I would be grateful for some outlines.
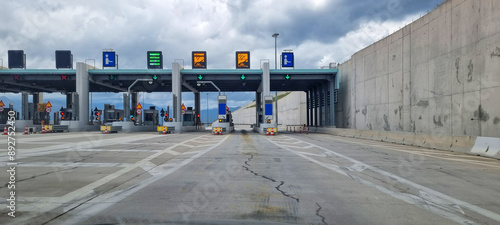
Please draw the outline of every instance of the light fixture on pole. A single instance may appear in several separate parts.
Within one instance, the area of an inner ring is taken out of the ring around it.
[[[275,69],[277,69],[277,38],[279,34],[280,33],[275,33],[271,36],[275,38]]]

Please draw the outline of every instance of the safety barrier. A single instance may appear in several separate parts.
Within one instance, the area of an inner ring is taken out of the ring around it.
[[[157,126],[157,131],[161,134],[167,134],[174,133],[175,129],[175,126]]]
[[[120,126],[102,126],[101,125],[100,130],[103,134],[113,133],[117,133],[122,130],[122,127]]]
[[[405,132],[378,131],[372,130],[362,130],[335,128],[318,128],[318,133],[323,133],[346,137],[357,138],[380,141],[398,144],[414,146],[432,149],[451,151],[500,159],[500,138],[467,136],[452,136],[438,135],[424,134]]]

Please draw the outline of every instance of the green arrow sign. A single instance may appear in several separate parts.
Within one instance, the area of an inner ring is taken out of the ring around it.
[[[289,80],[291,77],[287,74],[285,77],[286,80]]]
[[[153,75],[152,78],[153,80],[157,80],[158,78],[158,76],[157,75]]]
[[[202,80],[203,78],[202,74],[201,76],[200,74],[197,78],[199,79],[197,80]]]
[[[114,80],[115,79],[115,75],[109,75],[109,80]]]
[[[245,75],[241,75],[240,79],[241,78],[243,80],[247,79],[246,78],[246,76]]]

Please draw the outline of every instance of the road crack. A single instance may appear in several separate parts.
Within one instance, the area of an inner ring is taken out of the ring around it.
[[[300,202],[299,198],[293,196],[289,194],[282,190],[281,189],[285,182],[283,181],[278,181],[270,177],[263,175],[261,175],[257,173],[248,167],[250,166],[249,162],[252,161],[253,157],[253,155],[249,155],[251,156],[243,163],[248,166],[241,166],[244,168],[248,171],[256,176],[258,176],[275,183],[279,182],[279,185],[276,186],[275,189],[280,192],[283,196],[290,198],[296,201],[296,202]]]
[[[320,212],[322,208],[320,204],[318,203],[315,204],[319,207],[318,208],[316,211],[316,215],[322,219],[322,223],[326,225],[328,225],[328,222],[327,224],[325,220],[327,219],[323,216],[319,214],[321,213]]]

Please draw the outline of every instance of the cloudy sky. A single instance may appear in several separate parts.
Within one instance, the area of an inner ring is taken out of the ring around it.
[[[155,50],[163,51],[164,59],[164,68],[171,68],[171,63],[176,59],[184,59],[185,69],[191,68],[191,51],[207,51],[208,69],[234,69],[234,51],[244,50],[251,52],[251,68],[259,68],[260,59],[269,59],[274,66],[274,42],[273,33],[278,32],[278,52],[284,49],[294,50],[296,68],[319,68],[333,62],[342,62],[350,58],[352,54],[404,26],[435,8],[442,0],[289,0],[285,1],[269,0],[153,0],[91,0],[83,1],[65,0],[18,0],[16,1],[3,1],[0,8],[0,57],[7,66],[7,50],[22,49],[27,56],[27,69],[55,68],[54,50],[71,50],[74,57],[74,62],[83,62],[87,59],[94,59],[97,67],[101,66],[101,53],[103,49],[114,49],[119,56],[120,68],[146,68],[146,51]],[[229,105],[235,107],[241,106],[254,99],[254,95],[228,94]],[[164,104],[165,100],[157,99],[163,94],[155,93],[144,96],[154,104]],[[57,93],[45,95],[45,99],[63,103],[64,97]],[[0,97],[4,97],[20,103],[20,95],[0,93]],[[112,98],[106,98],[121,106],[121,94],[114,94]],[[103,99],[94,94],[94,104],[102,109]],[[192,99],[191,94],[183,98],[188,105]],[[216,101],[215,95],[208,97]],[[201,105],[206,105],[205,99]]]

